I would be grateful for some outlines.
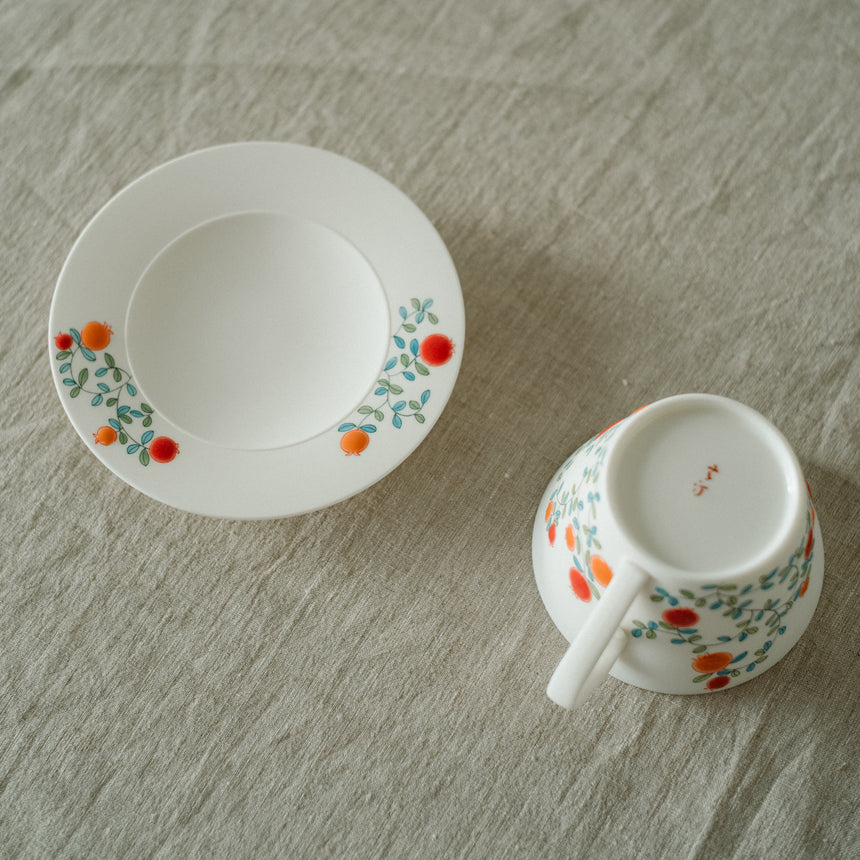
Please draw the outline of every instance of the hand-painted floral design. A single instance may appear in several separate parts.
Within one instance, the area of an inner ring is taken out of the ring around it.
[[[607,444],[616,431],[618,421],[587,442],[571,456],[561,468],[545,512],[547,539],[554,547],[559,537],[559,529],[564,522],[564,543],[571,556],[572,565],[569,571],[570,586],[575,596],[585,602],[600,598],[602,591],[612,579],[612,570],[600,553],[602,548],[594,522],[601,499],[596,484],[608,451]],[[585,456],[586,465],[581,475],[571,482],[568,474],[575,458]]]
[[[429,310],[433,303],[432,299],[421,300],[413,298],[409,309],[400,306],[399,312],[402,322],[392,337],[394,349],[386,362],[373,394],[378,400],[362,404],[356,411],[358,417],[339,426],[341,450],[347,455],[359,455],[368,448],[371,435],[377,432],[378,425],[388,420],[395,429],[401,429],[406,421],[412,420],[422,425],[426,419],[423,410],[431,395],[431,390],[424,387],[419,378],[429,376],[432,368],[444,365],[454,356],[455,344],[447,335],[433,332],[421,338],[415,336],[425,323],[437,326],[439,318]]]
[[[788,630],[786,617],[792,607],[807,592],[814,553],[814,530],[815,512],[810,500],[805,528],[794,551],[786,564],[760,577],[758,582],[740,587],[735,584],[705,585],[695,591],[684,589],[674,593],[657,586],[649,597],[653,603],[668,605],[659,618],[646,621],[634,620],[632,634],[636,638],[654,639],[668,637],[671,644],[690,647],[693,684],[704,684],[708,690],[720,690],[744,673],[750,673],[767,660],[775,641]],[[714,641],[707,641],[700,631],[702,622],[717,613],[735,623],[735,633],[712,637]],[[751,644],[745,647],[741,644],[750,641],[759,646],[750,653]]]
[[[105,423],[93,432],[94,444],[108,446],[119,443],[129,455],[136,455],[140,464],[147,467],[151,461],[162,463],[171,462],[179,452],[178,444],[168,436],[156,436],[151,428],[154,411],[146,402],[137,402],[138,391],[129,372],[118,366],[112,354],[106,351],[114,331],[107,323],[90,321],[79,330],[71,328],[66,332],[60,332],[54,339],[58,351],[55,356],[63,385],[67,387],[71,398],[76,398],[83,394],[91,396],[90,404],[94,407],[103,407],[109,413]],[[138,420],[143,430],[139,434],[133,427]]]

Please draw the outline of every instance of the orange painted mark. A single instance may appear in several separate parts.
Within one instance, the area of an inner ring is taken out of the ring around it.
[[[590,569],[596,581],[603,586],[607,586],[613,577],[613,573],[608,563],[601,556],[593,555],[590,561]]]
[[[732,661],[733,655],[727,652],[715,652],[713,653],[704,653],[697,656],[692,662],[692,668],[696,671],[702,673],[711,673],[720,671],[728,666]]]
[[[109,345],[113,331],[107,323],[103,323],[92,321],[84,326],[81,331],[81,341],[84,347],[94,351],[103,350]]]
[[[107,446],[114,443],[117,439],[118,434],[115,429],[109,426],[101,426],[93,435],[96,444]]]
[[[565,531],[565,540],[567,546],[570,551],[574,551],[575,547],[575,536],[572,524],[567,524]]]
[[[358,456],[369,446],[369,434],[360,428],[355,428],[342,434],[340,445],[345,454]]]

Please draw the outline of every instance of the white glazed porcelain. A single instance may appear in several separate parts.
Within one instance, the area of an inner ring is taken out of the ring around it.
[[[657,692],[684,694],[725,690],[758,676],[788,652],[809,624],[820,594],[823,571],[823,549],[819,524],[798,461],[784,437],[761,415],[740,403],[714,395],[693,394],[671,397],[645,407],[591,439],[568,459],[548,486],[538,508],[533,531],[533,563],[538,588],[550,616],[571,644],[548,685],[548,695],[565,708],[580,705],[608,673],[621,680]]]
[[[51,308],[49,349],[55,384],[69,419],[92,452],[123,480],[156,499],[195,513],[242,519],[287,516],[323,507],[366,489],[402,462],[423,440],[443,410],[458,376],[465,331],[462,293],[450,255],[429,220],[401,191],[367,168],[332,153],[296,144],[252,142],[215,147],[183,156],[145,174],[110,200],[80,235],[61,272]]]

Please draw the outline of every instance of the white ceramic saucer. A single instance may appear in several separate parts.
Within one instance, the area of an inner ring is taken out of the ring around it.
[[[366,168],[333,153],[288,143],[243,143],[200,150],[154,169],[117,194],[85,228],[65,263],[56,288],[50,316],[50,356],[57,390],[73,426],[99,459],[126,482],[154,498],[184,510],[226,518],[261,518],[293,515],[329,505],[369,487],[402,462],[426,437],[450,396],[460,367],[465,330],[462,296],[454,266],[440,237],[422,212],[394,186]]]

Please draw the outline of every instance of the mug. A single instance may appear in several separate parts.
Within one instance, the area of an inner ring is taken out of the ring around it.
[[[780,660],[798,640],[812,618],[822,587],[823,545],[810,493],[795,455],[784,436],[761,414],[736,401],[710,394],[684,394],[649,404],[590,439],[563,464],[548,486],[539,505],[533,529],[533,564],[538,589],[552,620],[571,644],[548,683],[547,694],[566,709],[579,706],[607,675],[656,693],[691,694],[727,690],[754,678]]]

